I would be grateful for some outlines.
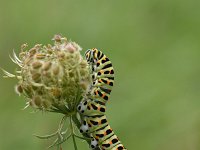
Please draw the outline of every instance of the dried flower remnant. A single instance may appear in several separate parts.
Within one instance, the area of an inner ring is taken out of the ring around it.
[[[77,43],[67,40],[67,38],[62,37],[59,35],[55,35],[53,39],[54,41],[54,45],[43,46],[40,44],[35,45],[34,47],[29,50],[24,50],[27,48],[27,44],[21,45],[21,51],[18,58],[13,51],[13,57],[11,57],[12,61],[18,65],[19,69],[16,74],[12,74],[4,70],[6,77],[15,77],[19,80],[16,89],[17,93],[24,96],[28,101],[26,107],[30,106],[41,110],[50,111],[54,111],[66,114],[70,113],[76,110],[76,106],[80,103],[81,97],[85,94],[87,89],[91,82],[90,75],[87,63],[82,57],[80,53],[81,47]]]

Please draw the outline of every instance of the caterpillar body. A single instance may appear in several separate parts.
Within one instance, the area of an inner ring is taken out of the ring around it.
[[[80,128],[80,132],[84,132],[90,134],[91,138],[92,138],[91,143],[91,148],[95,148],[98,147],[102,150],[126,150],[126,149],[115,134],[114,133],[112,129],[108,123],[105,113],[106,111],[106,104],[109,99],[110,95],[114,82],[114,70],[111,62],[107,56],[105,55],[100,51],[95,48],[94,49],[90,49],[85,52],[85,56],[88,63],[91,69],[92,73],[92,78],[93,82],[88,93],[86,94],[86,98],[79,104],[77,108],[79,112],[79,113],[83,115],[83,119],[82,124]]]

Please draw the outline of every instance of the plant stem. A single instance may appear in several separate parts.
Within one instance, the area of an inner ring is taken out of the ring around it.
[[[72,133],[72,137],[74,145],[74,149],[77,150],[78,150],[75,139],[74,132],[73,124],[72,120],[72,116],[70,116],[70,126]]]

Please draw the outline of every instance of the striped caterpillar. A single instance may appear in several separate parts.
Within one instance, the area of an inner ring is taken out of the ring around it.
[[[83,101],[79,104],[77,108],[80,114],[82,114],[84,119],[83,118],[82,124],[80,128],[80,132],[84,132],[90,134],[91,138],[92,138],[91,143],[91,148],[93,149],[97,147],[98,147],[102,150],[126,150],[126,149],[115,134],[108,123],[105,113],[106,109],[106,104],[109,99],[112,87],[113,87],[114,79],[114,70],[111,62],[107,56],[105,55],[100,51],[94,48],[95,49],[90,49],[85,52],[85,56],[88,63],[91,68],[92,74],[92,78],[93,82],[91,86],[89,91]]]

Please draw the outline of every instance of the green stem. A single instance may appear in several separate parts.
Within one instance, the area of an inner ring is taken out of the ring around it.
[[[78,150],[75,139],[73,125],[72,120],[72,116],[70,116],[70,126],[72,133],[72,137],[74,145],[75,150]]]

